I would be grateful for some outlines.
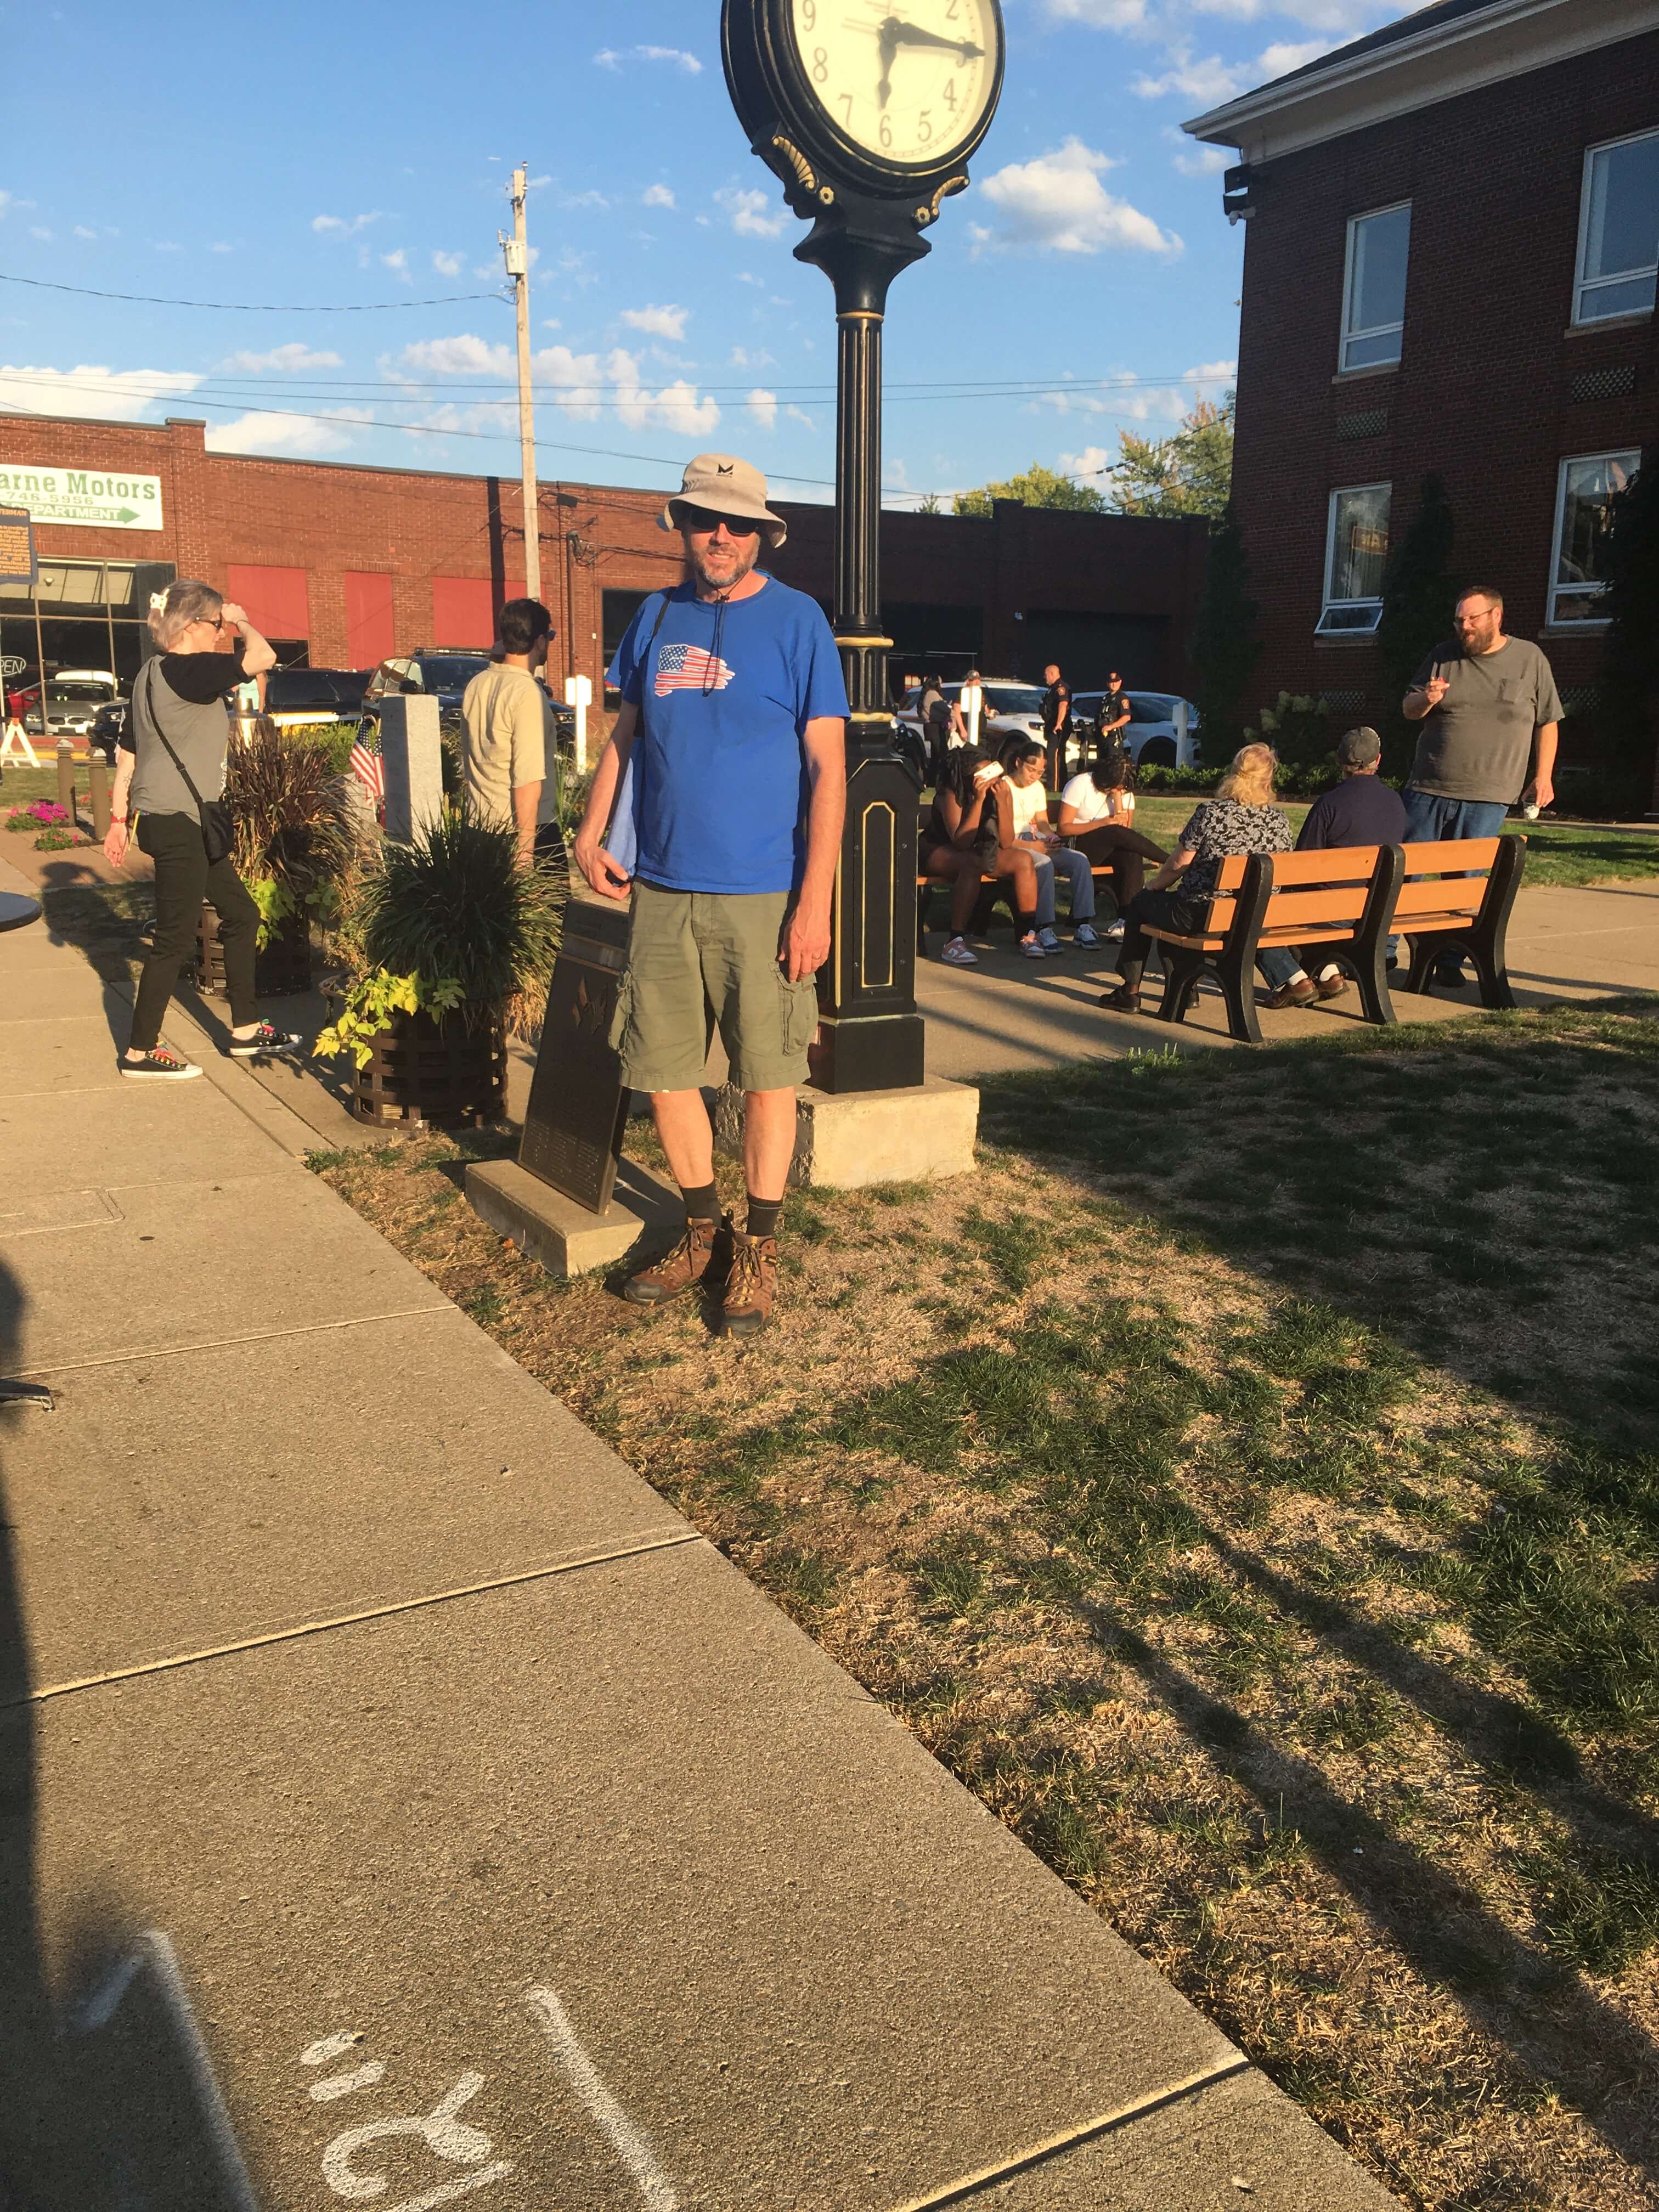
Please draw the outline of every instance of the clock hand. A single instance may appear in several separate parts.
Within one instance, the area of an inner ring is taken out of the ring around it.
[[[885,110],[890,93],[890,70],[896,53],[901,27],[896,18],[890,15],[881,24],[879,33],[879,49],[882,69],[877,88],[879,106]]]
[[[883,27],[884,45],[890,39],[896,47],[900,45],[939,48],[953,51],[964,64],[971,58],[982,58],[983,49],[969,41],[956,40],[890,16]]]

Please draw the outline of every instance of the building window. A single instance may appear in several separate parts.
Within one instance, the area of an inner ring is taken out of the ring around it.
[[[1656,279],[1659,275],[1659,129],[1589,149],[1585,157],[1574,319],[1580,325],[1620,316],[1652,312],[1656,303]]]
[[[1388,556],[1391,485],[1382,483],[1334,490],[1330,496],[1323,608],[1316,632],[1321,635],[1369,635],[1376,631],[1382,611],[1382,579]]]
[[[1410,230],[1411,204],[1407,203],[1352,218],[1348,224],[1340,368],[1343,371],[1398,363],[1401,355]]]
[[[1640,468],[1640,453],[1632,450],[1612,453],[1569,458],[1561,462],[1556,513],[1553,570],[1551,580],[1549,619],[1552,625],[1579,625],[1606,622],[1600,602],[1605,591],[1604,557],[1613,496],[1626,487]]]

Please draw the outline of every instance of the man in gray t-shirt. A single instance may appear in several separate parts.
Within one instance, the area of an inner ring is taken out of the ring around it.
[[[1405,793],[1410,841],[1426,842],[1496,835],[1510,806],[1524,793],[1540,808],[1550,804],[1561,705],[1549,665],[1536,645],[1504,634],[1502,596],[1480,586],[1465,592],[1456,604],[1456,640],[1437,647],[1418,671],[1401,705],[1407,719],[1425,723]]]

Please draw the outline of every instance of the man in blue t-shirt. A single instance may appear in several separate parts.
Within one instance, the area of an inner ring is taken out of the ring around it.
[[[756,568],[761,538],[781,547],[787,526],[768,507],[764,476],[741,459],[707,453],[690,462],[659,523],[681,534],[690,577],[677,589],[650,594],[636,613],[607,673],[623,700],[573,848],[578,868],[596,893],[633,906],[629,963],[611,1032],[626,1085],[650,1093],[657,1132],[686,1202],[687,1231],[666,1258],[632,1277],[623,1294],[637,1304],[663,1303],[700,1284],[720,1292],[726,1333],[746,1335],[767,1325],[775,1300],[777,1225],[796,1137],[796,1085],[808,1079],[807,1049],[818,1020],[814,975],[830,951],[830,905],[844,819],[846,693],[836,642],[817,603]],[[700,1092],[713,1018],[720,1026],[734,1085],[745,1093],[746,1229],[732,1236],[729,1268],[716,1269],[724,1230],[714,1177],[712,1127]],[[617,858],[629,811],[636,854],[630,869]]]

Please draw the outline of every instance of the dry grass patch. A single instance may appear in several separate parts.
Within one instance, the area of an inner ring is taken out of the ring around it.
[[[1522,1323],[1552,1208],[1522,1202],[1548,1154],[1492,1139],[1497,1108],[1512,1097],[1648,1136],[1655,1023],[1629,1015],[1627,1029],[1436,1030],[1436,1053],[1295,1054],[1211,1055],[1199,1077],[1116,1068],[997,1087],[979,1172],[962,1182],[791,1200],[781,1321],[747,1347],[715,1339],[697,1307],[639,1311],[596,1280],[558,1285],[486,1231],[459,1195],[464,1146],[427,1136],[315,1163],[329,1181],[716,1540],[1049,1863],[1411,2205],[1448,2212],[1632,2212],[1659,2202],[1659,1465],[1586,1405],[1619,1394],[1631,1334],[1576,1313],[1597,1271],[1575,1275],[1571,1402],[1503,1382],[1505,1310]],[[1414,1242],[1479,1167],[1523,1264],[1492,1281],[1425,1274]],[[1298,1143],[1382,1161],[1419,1143],[1410,1116],[1432,1091],[1440,1104],[1428,1173],[1347,1187],[1360,1226],[1333,1231]],[[1615,1174],[1624,1297],[1655,1254],[1644,1188]],[[1417,1073],[1401,1101],[1376,1085],[1376,1058]],[[1361,1077],[1340,1112],[1318,1093],[1328,1073]],[[1569,1170],[1602,1204],[1593,1148]],[[1514,1062],[1510,1081],[1491,1088],[1492,1052]]]

